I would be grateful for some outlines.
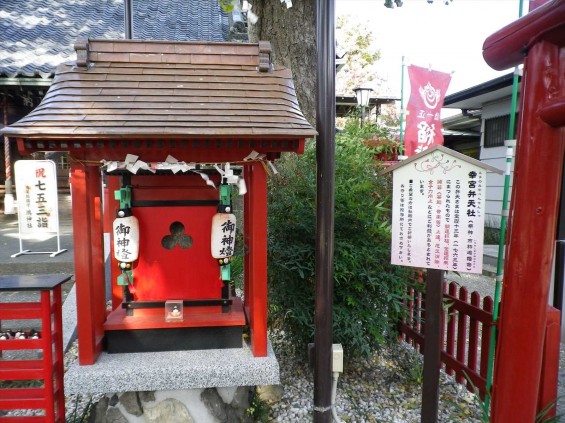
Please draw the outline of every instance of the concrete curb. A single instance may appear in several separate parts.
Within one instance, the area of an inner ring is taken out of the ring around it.
[[[73,285],[72,289],[68,293],[62,307],[62,315],[63,337],[63,351],[66,353],[76,338],[77,334],[77,323],[76,300],[76,285]]]

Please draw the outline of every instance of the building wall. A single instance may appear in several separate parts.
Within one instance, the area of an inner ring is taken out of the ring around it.
[[[41,101],[45,93],[45,87],[33,87],[24,89],[9,87],[2,87],[0,84],[0,128],[4,128],[5,124],[9,125],[21,119],[30,113]],[[11,191],[15,195],[14,167],[14,163],[19,160],[26,159],[52,159],[56,164],[57,168],[57,184],[59,191],[67,192],[69,188],[68,155],[63,152],[57,153],[36,153],[24,156],[18,151],[16,138],[9,138],[9,162],[11,170]],[[1,147],[0,148],[0,162],[2,166],[0,173],[0,209],[3,209],[4,194],[6,191],[6,168],[8,164],[5,159],[5,145],[7,138],[0,134]]]
[[[504,171],[506,167],[506,149],[504,146],[500,147],[484,147],[485,120],[492,118],[510,114],[511,104],[511,98],[509,97],[490,103],[483,104],[481,131],[481,145],[480,160],[484,163]],[[504,176],[489,172],[487,176],[486,211],[485,225],[496,228],[500,226],[500,217],[502,209],[502,203],[504,187]],[[514,164],[512,162],[512,174]]]

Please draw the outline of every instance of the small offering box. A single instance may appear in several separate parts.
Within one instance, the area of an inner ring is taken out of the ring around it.
[[[183,300],[169,300],[165,302],[165,320],[168,322],[183,321]]]

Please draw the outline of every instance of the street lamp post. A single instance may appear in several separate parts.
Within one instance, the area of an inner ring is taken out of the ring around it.
[[[365,108],[368,107],[371,93],[373,89],[366,87],[358,87],[353,90],[356,96],[357,104],[361,109],[362,114],[361,119],[361,128],[364,122],[365,116]]]

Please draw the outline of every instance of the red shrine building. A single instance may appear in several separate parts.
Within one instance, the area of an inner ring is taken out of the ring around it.
[[[241,347],[244,328],[248,328],[253,356],[267,356],[267,177],[273,168],[271,164],[283,152],[302,153],[306,139],[317,135],[299,109],[290,69],[272,64],[270,44],[212,43],[79,39],[75,45],[77,61],[59,65],[52,85],[40,105],[24,118],[1,131],[15,140],[22,155],[38,151],[68,151],[71,159],[71,182],[80,365],[94,364],[103,349],[111,353]],[[238,250],[243,258],[243,296],[236,295],[231,267]],[[111,281],[105,281],[104,234],[111,236]]]

